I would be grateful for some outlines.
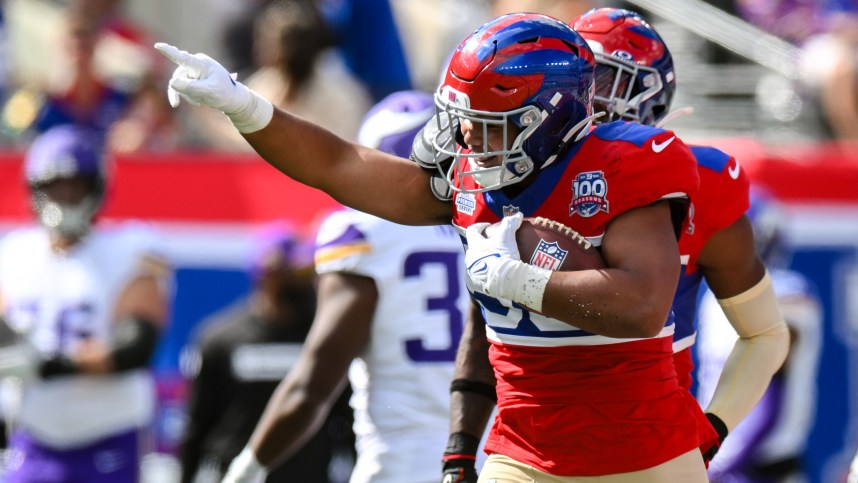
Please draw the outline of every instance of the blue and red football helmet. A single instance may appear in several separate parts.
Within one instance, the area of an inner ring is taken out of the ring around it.
[[[670,110],[676,87],[673,59],[665,43],[656,31],[638,13],[616,8],[600,8],[591,10],[571,21],[570,25],[586,39],[595,56],[597,65],[596,70],[594,110],[607,112],[604,122],[622,120],[655,126]]]
[[[443,81],[435,94],[435,103],[438,110],[438,133],[433,143],[437,159],[453,158],[454,162],[445,175],[452,188],[457,191],[481,192],[496,189],[516,183],[533,172],[551,164],[573,142],[587,132],[591,119],[595,60],[585,40],[565,23],[541,14],[519,13],[501,16],[483,25],[461,43],[451,58]],[[489,127],[502,128],[504,148],[471,152],[463,141],[460,124],[467,119],[477,128],[483,129],[483,139],[487,139]],[[503,162],[497,167],[480,167],[471,160],[502,155]],[[461,180],[472,177],[479,188],[464,190]],[[508,127],[513,122],[520,130],[514,138]],[[459,142],[450,143],[451,137]]]
[[[36,138],[27,153],[24,162],[24,170],[25,180],[30,191],[32,207],[40,223],[48,229],[65,236],[79,237],[88,231],[96,214],[101,208],[106,188],[107,172],[101,136],[88,129],[72,125],[62,125],[50,129]],[[90,189],[84,199],[74,204],[64,203],[51,199],[45,190],[54,182],[82,177],[89,182]]]

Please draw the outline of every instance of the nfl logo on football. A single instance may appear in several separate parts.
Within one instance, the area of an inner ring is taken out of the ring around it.
[[[539,243],[530,260],[530,264],[538,267],[555,271],[560,267],[568,254],[568,250],[564,250],[560,248],[557,242],[553,242],[549,243],[544,240],[540,239]]]

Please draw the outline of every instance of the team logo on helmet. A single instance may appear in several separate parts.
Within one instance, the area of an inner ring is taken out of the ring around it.
[[[520,210],[518,206],[510,205],[505,205],[502,210],[503,212],[503,216],[505,217],[512,216],[519,212]]]
[[[553,242],[549,243],[542,239],[540,239],[539,243],[530,260],[530,264],[538,267],[555,271],[560,267],[568,254],[568,250],[564,250],[560,248],[557,242]]]
[[[613,52],[612,56],[624,61],[629,62],[634,62],[634,58],[632,54],[627,51],[623,50],[617,50]]]
[[[570,216],[577,214],[583,217],[591,217],[595,215],[600,211],[609,212],[609,202],[606,197],[608,189],[607,181],[602,171],[591,171],[578,174],[572,184],[573,196],[569,212]]]

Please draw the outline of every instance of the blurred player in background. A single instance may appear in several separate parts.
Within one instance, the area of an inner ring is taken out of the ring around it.
[[[752,225],[745,214],[749,201],[749,180],[738,160],[712,147],[691,145],[700,178],[700,188],[689,209],[687,227],[680,240],[679,247],[683,270],[673,305],[676,322],[673,345],[678,378],[684,387],[691,390],[693,366],[691,349],[696,337],[696,318],[699,287],[704,279],[713,292],[728,319],[740,336],[724,369],[714,395],[706,408],[706,414],[722,440],[757,404],[774,374],[781,367],[789,347],[789,334],[777,304],[771,278],[755,249]],[[596,57],[596,88],[594,109],[608,113],[603,122],[619,120],[658,126],[667,120],[676,86],[672,57],[665,43],[654,29],[637,13],[622,9],[605,8],[591,10],[570,23],[588,41]],[[705,456],[708,462],[717,450],[716,445]]]
[[[805,276],[787,268],[789,254],[782,235],[783,214],[775,199],[763,190],[753,189],[748,217],[753,224],[758,252],[769,267],[775,292],[791,334],[791,345],[788,358],[775,374],[760,402],[734,429],[710,465],[710,481],[738,483],[798,482],[809,481],[802,462],[816,411],[816,391],[814,386],[820,357],[822,334],[822,305],[815,288]],[[701,404],[707,404],[716,388],[722,384],[718,380],[736,338],[736,333],[727,322],[711,292],[707,292],[700,303],[700,339],[697,346],[700,384],[698,393]]]
[[[319,281],[318,313],[302,356],[271,401],[246,450],[273,472],[282,459],[296,453],[328,412],[334,397],[350,379],[352,385],[358,458],[350,481],[382,483],[435,482],[439,466],[438,456],[445,446],[449,403],[448,387],[452,376],[454,358],[468,304],[463,272],[461,240],[452,226],[407,227],[350,209],[332,213],[322,224],[318,234],[315,258]],[[371,110],[360,129],[361,143],[400,156],[408,156],[414,135],[435,112],[432,95],[405,90],[388,96]],[[226,482],[244,481],[227,475]]]
[[[181,444],[182,483],[220,481],[230,461],[240,453],[280,381],[294,368],[313,319],[315,298],[312,276],[312,251],[293,229],[281,222],[262,227],[255,235],[250,271],[253,286],[250,295],[200,324],[201,331],[189,353],[191,386],[188,428]],[[303,448],[268,475],[267,482],[278,482],[288,480],[314,482],[343,481],[328,473],[345,466],[345,478],[353,463],[354,439],[350,429],[353,418],[348,403],[349,391],[340,390],[331,395],[334,407],[331,413],[308,438]]]
[[[147,367],[169,312],[171,273],[153,233],[137,223],[97,228],[92,225],[104,201],[108,175],[101,138],[84,129],[67,124],[47,131],[36,139],[26,155],[24,173],[39,226],[17,230],[6,236],[0,245],[0,302],[4,318],[37,351],[37,377],[24,382],[19,411],[14,415],[5,482],[138,482],[139,431],[149,425],[153,414],[154,388]]]
[[[431,187],[432,174],[406,160],[348,142],[273,105],[235,79],[218,63],[204,54],[192,55],[164,43],[155,46],[177,64],[167,94],[176,107],[182,98],[221,110],[265,160],[296,180],[322,190],[348,206],[394,221],[412,224],[442,224],[452,219],[466,234],[465,274],[486,318],[492,364],[497,378],[498,416],[485,446],[491,453],[483,469],[483,478],[522,481],[545,478],[560,481],[582,476],[599,476],[604,481],[669,481],[706,482],[702,453],[718,439],[693,397],[675,379],[672,345],[673,323],[670,307],[680,272],[677,239],[699,179],[691,151],[670,132],[640,125],[603,125],[591,131],[594,59],[583,38],[563,22],[536,13],[500,16],[479,28],[458,46],[435,98],[440,129],[430,142],[441,158],[452,158],[452,167],[444,176],[455,193],[451,202],[437,198]],[[521,261],[514,235],[524,216],[544,216],[574,228],[600,248],[606,269],[554,272]],[[272,461],[271,453],[256,453],[255,442],[230,466],[236,481],[245,481],[260,469],[259,460]],[[481,231],[489,223],[501,221],[496,235],[486,238]]]

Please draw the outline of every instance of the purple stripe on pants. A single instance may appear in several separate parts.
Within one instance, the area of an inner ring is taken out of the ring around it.
[[[10,438],[7,465],[6,483],[136,483],[139,479],[139,451],[138,432],[134,430],[103,439],[87,446],[68,450],[57,450],[44,445],[23,430],[18,430]]]

